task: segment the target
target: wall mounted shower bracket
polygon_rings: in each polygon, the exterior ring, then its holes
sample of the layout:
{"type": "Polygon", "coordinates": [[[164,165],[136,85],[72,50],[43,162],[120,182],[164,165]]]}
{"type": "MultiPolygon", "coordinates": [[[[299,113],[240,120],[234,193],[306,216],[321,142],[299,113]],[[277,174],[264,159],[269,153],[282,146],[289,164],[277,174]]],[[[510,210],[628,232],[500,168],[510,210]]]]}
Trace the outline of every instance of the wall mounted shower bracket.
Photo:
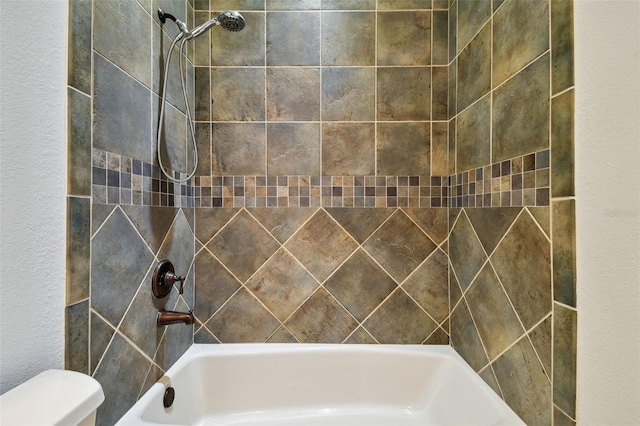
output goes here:
{"type": "Polygon", "coordinates": [[[154,270],[152,278],[152,292],[155,298],[164,298],[170,293],[173,286],[176,282],[180,281],[179,293],[183,295],[185,276],[179,276],[175,274],[175,270],[172,262],[166,259],[163,259],[158,262],[154,270]]]}

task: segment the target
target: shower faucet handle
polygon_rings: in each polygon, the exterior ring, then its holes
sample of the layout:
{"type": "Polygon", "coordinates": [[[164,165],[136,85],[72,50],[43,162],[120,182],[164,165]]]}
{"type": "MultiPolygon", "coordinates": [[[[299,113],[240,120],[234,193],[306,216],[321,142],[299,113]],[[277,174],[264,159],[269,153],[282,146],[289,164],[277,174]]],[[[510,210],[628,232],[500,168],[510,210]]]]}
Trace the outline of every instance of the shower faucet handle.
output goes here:
{"type": "Polygon", "coordinates": [[[159,261],[154,270],[152,278],[152,293],[157,298],[164,298],[170,293],[175,283],[180,282],[180,286],[178,288],[179,294],[183,294],[184,290],[184,286],[185,276],[176,275],[173,264],[169,260],[165,259],[160,261],[159,261]]]}

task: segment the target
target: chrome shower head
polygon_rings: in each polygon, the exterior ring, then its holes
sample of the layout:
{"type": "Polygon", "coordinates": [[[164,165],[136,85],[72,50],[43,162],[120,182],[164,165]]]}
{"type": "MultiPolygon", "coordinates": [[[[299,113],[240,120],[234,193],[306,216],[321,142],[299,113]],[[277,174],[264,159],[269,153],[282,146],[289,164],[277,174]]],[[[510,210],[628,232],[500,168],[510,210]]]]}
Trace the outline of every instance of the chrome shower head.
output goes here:
{"type": "Polygon", "coordinates": [[[192,29],[189,36],[187,36],[187,40],[192,40],[206,32],[213,26],[218,25],[227,30],[233,32],[241,31],[245,26],[245,21],[242,15],[236,11],[224,11],[214,18],[192,29]]]}

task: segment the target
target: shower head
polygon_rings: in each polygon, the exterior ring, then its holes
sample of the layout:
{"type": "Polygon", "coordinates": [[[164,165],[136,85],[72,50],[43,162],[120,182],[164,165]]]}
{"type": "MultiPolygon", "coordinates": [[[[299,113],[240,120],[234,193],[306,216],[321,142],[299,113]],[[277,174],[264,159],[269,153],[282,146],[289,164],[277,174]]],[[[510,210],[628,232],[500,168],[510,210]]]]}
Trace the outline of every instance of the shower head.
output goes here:
{"type": "Polygon", "coordinates": [[[245,26],[245,21],[242,15],[236,11],[224,11],[214,18],[192,29],[189,36],[187,36],[187,40],[192,40],[209,30],[212,26],[219,25],[224,29],[233,32],[241,31],[245,26]]]}

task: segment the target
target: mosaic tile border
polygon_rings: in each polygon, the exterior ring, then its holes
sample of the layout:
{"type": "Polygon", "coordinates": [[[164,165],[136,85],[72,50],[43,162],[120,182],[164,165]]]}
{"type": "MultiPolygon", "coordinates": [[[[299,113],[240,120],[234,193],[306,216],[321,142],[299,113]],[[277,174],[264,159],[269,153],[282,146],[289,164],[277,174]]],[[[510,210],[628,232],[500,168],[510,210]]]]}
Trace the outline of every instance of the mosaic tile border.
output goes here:
{"type": "MultiPolygon", "coordinates": [[[[92,193],[94,203],[101,204],[143,205],[181,207],[359,207],[409,207],[413,208],[462,207],[550,206],[550,153],[548,149],[459,173],[448,177],[418,176],[196,176],[189,183],[175,184],[162,175],[158,166],[124,156],[94,149],[92,193]]],[[[179,178],[185,177],[185,173],[173,172],[179,178]]]]}

